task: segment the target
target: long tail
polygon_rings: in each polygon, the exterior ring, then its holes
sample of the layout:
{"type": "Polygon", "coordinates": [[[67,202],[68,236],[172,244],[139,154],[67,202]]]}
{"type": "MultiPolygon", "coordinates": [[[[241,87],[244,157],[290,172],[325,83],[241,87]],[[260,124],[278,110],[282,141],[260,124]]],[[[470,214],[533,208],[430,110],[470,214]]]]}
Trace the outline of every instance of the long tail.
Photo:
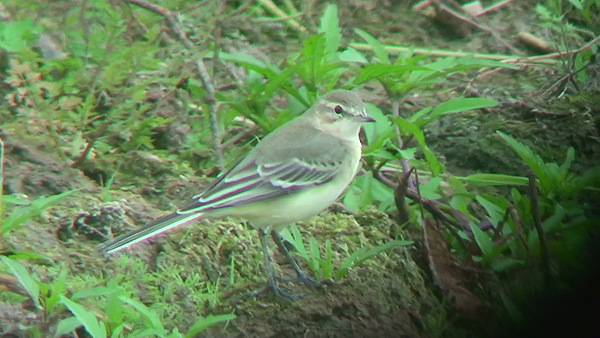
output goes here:
{"type": "Polygon", "coordinates": [[[98,246],[98,249],[101,254],[109,254],[121,250],[137,243],[183,224],[192,220],[202,217],[204,213],[182,214],[175,212],[174,213],[167,215],[136,230],[121,235],[111,240],[105,242],[98,246]]]}

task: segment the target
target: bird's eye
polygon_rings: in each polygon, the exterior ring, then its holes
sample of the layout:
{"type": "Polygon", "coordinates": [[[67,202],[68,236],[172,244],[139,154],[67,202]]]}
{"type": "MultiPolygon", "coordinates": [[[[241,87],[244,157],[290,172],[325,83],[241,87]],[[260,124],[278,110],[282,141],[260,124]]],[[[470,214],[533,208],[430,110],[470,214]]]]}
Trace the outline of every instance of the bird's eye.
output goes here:
{"type": "Polygon", "coordinates": [[[339,105],[336,105],[333,110],[335,110],[333,111],[337,114],[342,114],[344,112],[343,108],[339,105]]]}

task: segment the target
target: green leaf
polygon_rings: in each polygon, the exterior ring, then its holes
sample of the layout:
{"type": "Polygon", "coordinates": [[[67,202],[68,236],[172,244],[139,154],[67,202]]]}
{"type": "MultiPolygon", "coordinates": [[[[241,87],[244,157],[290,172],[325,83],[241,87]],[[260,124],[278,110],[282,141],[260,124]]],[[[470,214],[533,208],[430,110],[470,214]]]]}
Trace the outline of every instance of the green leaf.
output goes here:
{"type": "Polygon", "coordinates": [[[414,154],[416,153],[417,149],[416,147],[412,147],[412,148],[401,149],[397,149],[402,159],[406,159],[409,160],[414,159],[414,154]]]}
{"type": "Polygon", "coordinates": [[[421,129],[416,125],[407,121],[402,118],[393,119],[397,124],[402,132],[412,134],[419,144],[422,150],[426,160],[430,167],[433,176],[438,176],[443,169],[443,165],[438,161],[434,154],[430,151],[425,142],[425,138],[423,133],[421,129]]]}
{"type": "Polygon", "coordinates": [[[354,252],[348,257],[342,261],[340,268],[336,271],[336,275],[335,280],[338,281],[342,279],[345,274],[346,274],[350,267],[352,267],[357,259],[366,251],[365,247],[360,249],[354,252]]]}
{"type": "Polygon", "coordinates": [[[321,268],[320,267],[320,260],[321,262],[320,251],[318,245],[315,238],[311,236],[309,240],[309,245],[311,253],[311,257],[312,257],[310,266],[313,273],[316,278],[319,279],[321,278],[320,273],[321,268]]]}
{"type": "Polygon", "coordinates": [[[348,71],[348,68],[344,67],[342,67],[340,63],[336,63],[335,65],[328,66],[333,69],[329,71],[328,71],[322,81],[324,87],[327,92],[328,92],[334,89],[335,85],[338,83],[339,79],[342,75],[348,71]]]}
{"type": "Polygon", "coordinates": [[[38,282],[33,279],[29,274],[23,265],[18,262],[11,259],[5,256],[0,257],[4,264],[8,267],[10,271],[17,279],[30,296],[34,303],[37,309],[41,309],[41,306],[39,302],[40,290],[38,282]]]}
{"type": "Polygon", "coordinates": [[[503,62],[500,60],[494,60],[479,58],[469,55],[470,56],[454,58],[456,59],[454,61],[456,65],[451,68],[452,71],[462,71],[475,68],[493,67],[498,68],[504,68],[517,70],[521,68],[516,65],[509,63],[503,62]]]}
{"type": "Polygon", "coordinates": [[[233,53],[221,52],[219,54],[219,58],[235,63],[248,69],[256,72],[268,78],[274,77],[279,73],[279,69],[275,66],[270,64],[266,64],[250,55],[239,53],[233,53]]]}
{"type": "Polygon", "coordinates": [[[516,152],[541,180],[548,181],[548,175],[546,171],[546,167],[544,161],[538,155],[534,154],[532,150],[528,147],[522,143],[515,140],[509,136],[497,130],[496,134],[506,141],[511,147],[516,152]]]}
{"type": "Polygon", "coordinates": [[[483,98],[472,98],[458,97],[460,98],[451,99],[444,102],[440,104],[434,108],[430,115],[430,119],[434,119],[442,115],[446,114],[459,112],[476,109],[496,106],[498,102],[494,100],[483,98]]]}
{"type": "Polygon", "coordinates": [[[291,224],[288,228],[292,231],[290,234],[289,230],[285,228],[280,231],[280,233],[284,239],[291,243],[294,247],[299,255],[309,263],[310,259],[305,247],[301,234],[298,228],[295,224],[291,224]]]}
{"type": "Polygon", "coordinates": [[[11,250],[10,255],[6,255],[10,258],[16,260],[24,260],[33,261],[35,260],[44,261],[44,264],[49,264],[49,265],[54,263],[54,261],[47,256],[43,256],[37,253],[26,251],[11,250]]]}
{"type": "Polygon", "coordinates": [[[68,308],[74,316],[84,327],[89,334],[94,338],[107,338],[107,333],[104,324],[100,323],[97,319],[94,313],[87,310],[80,305],[72,301],[63,295],[60,295],[60,302],[68,308]]]}
{"type": "Polygon", "coordinates": [[[125,296],[119,296],[118,299],[125,303],[130,305],[133,307],[145,317],[150,324],[151,324],[152,328],[162,330],[166,332],[162,323],[158,315],[153,311],[147,308],[144,304],[137,300],[135,300],[125,296]]]}
{"type": "Polygon", "coordinates": [[[73,317],[69,317],[64,319],[63,319],[58,323],[54,337],[59,337],[74,332],[80,325],[81,327],[81,323],[77,318],[73,317]]]}
{"type": "MultiPolygon", "coordinates": [[[[106,295],[106,299],[103,307],[104,313],[109,314],[110,322],[113,323],[119,323],[128,322],[125,318],[126,316],[130,318],[137,318],[139,314],[129,307],[125,306],[119,297],[123,292],[116,292],[106,295]]],[[[119,284],[113,279],[108,282],[110,286],[116,289],[119,284]]],[[[114,336],[114,330],[113,333],[114,336]]]]}
{"type": "Polygon", "coordinates": [[[562,179],[565,179],[569,173],[569,171],[571,164],[574,159],[575,155],[575,152],[573,147],[569,147],[566,157],[565,162],[560,168],[560,174],[562,179]]]}
{"type": "Polygon", "coordinates": [[[472,202],[473,198],[468,194],[457,194],[452,197],[450,201],[450,206],[455,209],[456,209],[460,212],[468,218],[466,219],[472,218],[469,211],[469,204],[472,202]]]}
{"type": "Polygon", "coordinates": [[[426,107],[422,109],[408,118],[407,121],[411,123],[416,123],[419,119],[423,118],[433,110],[433,108],[431,107],[426,107]]]}
{"type": "Polygon", "coordinates": [[[481,250],[484,256],[484,258],[491,255],[494,249],[494,244],[490,237],[483,231],[475,225],[471,223],[470,226],[476,242],[481,250]]]}
{"type": "Polygon", "coordinates": [[[321,33],[325,33],[326,42],[324,51],[326,55],[331,55],[337,52],[340,43],[341,35],[339,25],[337,6],[333,4],[329,4],[324,13],[321,19],[319,31],[321,33]]]}
{"type": "Polygon", "coordinates": [[[111,338],[115,338],[124,337],[123,333],[125,325],[125,323],[120,323],[116,328],[112,330],[112,333],[111,338]]]}
{"type": "Polygon", "coordinates": [[[587,170],[580,176],[573,179],[572,186],[573,191],[578,192],[586,188],[596,189],[599,185],[600,181],[600,166],[596,166],[587,170]]]}
{"type": "Polygon", "coordinates": [[[223,314],[219,315],[210,315],[206,317],[197,320],[188,330],[185,336],[187,338],[191,338],[195,336],[209,327],[220,322],[232,320],[237,317],[233,314],[223,314]]]}
{"type": "Polygon", "coordinates": [[[37,216],[41,212],[57,203],[62,199],[71,194],[82,189],[75,189],[48,197],[41,197],[32,202],[31,205],[24,207],[18,207],[6,218],[2,218],[2,225],[0,231],[0,237],[4,236],[11,230],[19,226],[33,217],[37,216]]]}
{"type": "Polygon", "coordinates": [[[567,211],[558,203],[556,203],[554,213],[549,217],[543,221],[542,225],[545,232],[552,232],[556,231],[561,230],[562,221],[566,215],[567,217],[567,211]]]}
{"type": "Polygon", "coordinates": [[[370,258],[382,252],[395,247],[400,246],[406,246],[415,243],[411,240],[395,240],[383,244],[371,249],[367,250],[360,255],[355,263],[360,263],[365,261],[370,258]]]}
{"type": "Polygon", "coordinates": [[[290,94],[304,104],[308,103],[304,99],[293,87],[289,86],[289,81],[292,74],[296,71],[296,67],[290,67],[292,66],[286,68],[278,74],[273,76],[269,82],[265,84],[263,92],[266,97],[271,97],[277,89],[283,88],[290,94]]]}
{"type": "Polygon", "coordinates": [[[384,159],[397,159],[392,154],[388,153],[386,149],[390,147],[397,149],[397,147],[390,141],[398,136],[395,128],[390,128],[382,131],[371,129],[370,133],[372,133],[375,137],[373,140],[367,141],[363,148],[363,154],[370,156],[378,156],[384,159]]]}
{"type": "Polygon", "coordinates": [[[466,177],[456,177],[456,178],[464,181],[469,184],[476,185],[513,185],[526,186],[528,183],[528,178],[524,177],[508,175],[500,174],[474,174],[466,177]]]}
{"type": "Polygon", "coordinates": [[[361,189],[356,184],[356,180],[355,180],[345,194],[344,193],[343,202],[346,208],[351,211],[356,212],[360,210],[361,193],[361,189]]]}
{"type": "Polygon", "coordinates": [[[405,241],[398,240],[394,241],[388,242],[371,249],[367,250],[364,248],[359,249],[353,253],[348,257],[342,261],[341,267],[336,271],[336,275],[335,280],[338,281],[347,273],[348,269],[354,265],[358,264],[384,251],[392,248],[398,246],[404,246],[408,245],[413,244],[413,241],[405,241]]]}
{"type": "Polygon", "coordinates": [[[356,27],[355,32],[365,40],[369,46],[373,47],[373,51],[380,62],[386,64],[390,64],[389,54],[385,48],[386,47],[382,44],[375,38],[371,35],[365,31],[356,27]]]}
{"type": "Polygon", "coordinates": [[[296,71],[302,80],[309,92],[315,93],[319,91],[319,86],[324,82],[329,82],[325,84],[331,86],[333,81],[337,81],[338,76],[345,71],[339,62],[326,62],[326,42],[325,32],[311,36],[303,41],[303,47],[301,51],[301,57],[296,60],[296,71]]]}
{"type": "Polygon", "coordinates": [[[67,268],[63,267],[60,272],[58,277],[50,287],[51,291],[46,300],[45,303],[46,312],[51,314],[55,306],[60,300],[59,296],[63,293],[65,287],[68,270],[67,268]]]}
{"type": "MultiPolygon", "coordinates": [[[[559,167],[554,163],[549,163],[547,164],[527,146],[513,139],[507,135],[497,130],[496,134],[506,141],[530,168],[539,179],[541,193],[545,195],[549,198],[554,198],[556,195],[565,198],[569,196],[574,192],[569,182],[565,182],[566,177],[562,177],[559,167]]],[[[570,151],[569,151],[564,166],[570,165],[569,155],[570,151]]]]}
{"type": "Polygon", "coordinates": [[[371,103],[365,103],[367,114],[371,117],[375,119],[375,123],[368,123],[363,126],[365,133],[367,144],[371,144],[375,139],[377,135],[386,134],[390,128],[391,129],[393,125],[388,116],[384,114],[378,107],[371,103]]]}
{"type": "Polygon", "coordinates": [[[419,185],[419,190],[422,197],[431,200],[436,200],[442,197],[436,192],[438,189],[442,181],[442,178],[438,176],[439,177],[435,177],[431,178],[427,183],[419,185]]]}
{"type": "MultiPolygon", "coordinates": [[[[373,199],[379,203],[378,209],[384,212],[391,211],[388,209],[395,207],[394,196],[394,192],[392,188],[378,180],[372,177],[369,178],[372,180],[371,184],[371,188],[373,199]]],[[[366,205],[362,207],[366,207],[366,205]]]]}
{"type": "Polygon", "coordinates": [[[493,203],[481,196],[477,194],[476,199],[486,210],[489,216],[490,221],[494,227],[497,227],[499,223],[504,217],[505,210],[504,210],[497,205],[493,203]]]}
{"type": "Polygon", "coordinates": [[[321,265],[323,273],[323,278],[328,279],[334,278],[333,277],[333,264],[332,251],[331,242],[328,238],[325,243],[325,259],[321,259],[321,265]]]}
{"type": "Polygon", "coordinates": [[[356,63],[367,64],[368,60],[363,56],[364,55],[351,47],[348,47],[346,50],[342,51],[338,54],[339,60],[347,62],[352,62],[356,63]]]}
{"type": "Polygon", "coordinates": [[[496,272],[502,272],[510,270],[516,268],[521,268],[525,266],[526,264],[527,263],[523,260],[519,260],[511,258],[504,258],[502,259],[492,263],[492,269],[496,272]]]}
{"type": "Polygon", "coordinates": [[[2,196],[2,200],[3,204],[12,204],[16,205],[25,206],[29,205],[32,203],[28,200],[19,198],[21,196],[10,194],[8,195],[4,195],[2,196]]]}
{"type": "Polygon", "coordinates": [[[0,44],[1,48],[9,52],[17,52],[27,48],[28,46],[28,42],[35,38],[41,30],[41,26],[36,26],[32,20],[12,21],[12,20],[1,27],[0,44]]]}
{"type": "Polygon", "coordinates": [[[448,178],[448,182],[453,190],[455,194],[468,194],[468,191],[463,182],[457,177],[452,176],[448,178]]]}
{"type": "Polygon", "coordinates": [[[389,152],[383,149],[374,147],[364,147],[363,150],[363,157],[373,157],[379,159],[377,160],[385,161],[389,161],[397,159],[398,158],[389,152]],[[372,150],[368,148],[373,148],[376,150],[372,150]]]}
{"type": "Polygon", "coordinates": [[[514,322],[518,325],[522,325],[525,321],[525,317],[523,313],[519,309],[515,303],[502,291],[500,291],[500,295],[503,302],[506,308],[508,313],[514,322]]]}
{"type": "Polygon", "coordinates": [[[361,181],[362,183],[360,187],[361,189],[361,198],[360,202],[361,208],[368,205],[372,204],[373,199],[372,184],[373,181],[372,172],[368,171],[366,174],[361,176],[361,181]]]}

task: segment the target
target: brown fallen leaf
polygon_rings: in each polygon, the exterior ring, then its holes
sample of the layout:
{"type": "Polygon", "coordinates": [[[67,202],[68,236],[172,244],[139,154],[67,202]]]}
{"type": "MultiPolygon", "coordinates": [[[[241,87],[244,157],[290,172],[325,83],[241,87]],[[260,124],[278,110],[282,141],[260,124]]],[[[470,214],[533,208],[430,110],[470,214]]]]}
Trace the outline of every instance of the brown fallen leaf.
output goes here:
{"type": "Polygon", "coordinates": [[[450,252],[448,244],[445,239],[435,220],[429,218],[425,220],[423,228],[424,236],[424,244],[427,254],[427,258],[434,280],[450,303],[463,317],[478,321],[485,327],[487,326],[487,310],[484,304],[479,297],[466,288],[467,280],[462,271],[457,265],[450,252]]]}

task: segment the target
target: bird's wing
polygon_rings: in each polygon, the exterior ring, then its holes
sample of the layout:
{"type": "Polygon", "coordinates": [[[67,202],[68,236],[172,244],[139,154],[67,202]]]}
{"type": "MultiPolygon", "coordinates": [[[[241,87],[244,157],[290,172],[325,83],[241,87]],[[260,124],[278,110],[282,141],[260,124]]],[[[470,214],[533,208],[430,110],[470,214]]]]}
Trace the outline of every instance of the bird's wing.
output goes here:
{"type": "Polygon", "coordinates": [[[300,117],[279,128],[265,138],[250,152],[246,158],[235,164],[208,187],[202,194],[195,196],[193,200],[178,211],[179,214],[202,213],[207,211],[262,201],[294,193],[306,187],[321,185],[334,179],[342,168],[342,164],[347,156],[347,147],[342,140],[316,129],[309,123],[305,123],[300,117]]]}
{"type": "Polygon", "coordinates": [[[266,200],[293,193],[303,188],[324,184],[332,180],[338,172],[339,163],[330,162],[326,163],[304,161],[297,158],[291,158],[284,161],[261,163],[255,160],[251,161],[243,161],[222,175],[203,193],[194,197],[192,201],[184,207],[178,210],[179,214],[199,213],[221,208],[230,207],[266,200]]]}

